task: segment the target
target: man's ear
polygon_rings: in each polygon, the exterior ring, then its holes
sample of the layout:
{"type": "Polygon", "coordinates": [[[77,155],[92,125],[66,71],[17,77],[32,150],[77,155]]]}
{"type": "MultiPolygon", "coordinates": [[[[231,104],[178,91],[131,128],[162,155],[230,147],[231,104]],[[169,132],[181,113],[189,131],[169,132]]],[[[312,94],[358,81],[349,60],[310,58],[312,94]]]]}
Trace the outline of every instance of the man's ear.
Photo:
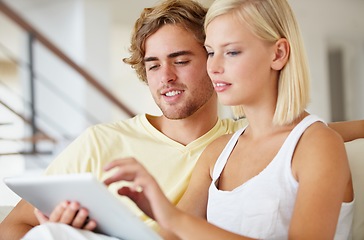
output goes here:
{"type": "Polygon", "coordinates": [[[276,42],[274,47],[275,51],[274,54],[274,58],[271,65],[272,69],[279,71],[280,70],[285,66],[288,60],[290,52],[290,46],[287,40],[288,39],[282,38],[276,42]]]}

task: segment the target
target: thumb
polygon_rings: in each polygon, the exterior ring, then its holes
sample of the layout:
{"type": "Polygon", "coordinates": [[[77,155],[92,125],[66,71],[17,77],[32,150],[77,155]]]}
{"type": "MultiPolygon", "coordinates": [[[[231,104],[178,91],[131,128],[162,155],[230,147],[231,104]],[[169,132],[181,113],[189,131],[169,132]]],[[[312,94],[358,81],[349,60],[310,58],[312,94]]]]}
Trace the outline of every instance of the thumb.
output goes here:
{"type": "Polygon", "coordinates": [[[43,214],[40,210],[36,209],[35,208],[34,213],[35,215],[40,224],[43,224],[49,221],[49,218],[43,214]]]}

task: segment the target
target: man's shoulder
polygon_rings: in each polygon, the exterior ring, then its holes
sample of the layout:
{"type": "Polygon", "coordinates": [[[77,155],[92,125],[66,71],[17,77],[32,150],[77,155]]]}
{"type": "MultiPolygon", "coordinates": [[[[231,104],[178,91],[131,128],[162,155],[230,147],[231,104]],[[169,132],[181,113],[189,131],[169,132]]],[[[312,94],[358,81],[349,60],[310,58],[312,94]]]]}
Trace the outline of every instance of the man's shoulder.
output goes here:
{"type": "Polygon", "coordinates": [[[70,145],[77,146],[72,149],[82,146],[97,146],[101,145],[106,146],[105,149],[109,149],[110,146],[114,146],[120,144],[121,142],[124,144],[131,142],[131,140],[140,139],[144,138],[144,136],[148,134],[148,131],[144,130],[144,128],[139,126],[142,123],[139,123],[143,117],[143,115],[137,115],[135,117],[123,120],[107,123],[102,123],[91,126],[84,130],[70,145]]]}
{"type": "Polygon", "coordinates": [[[143,124],[145,124],[145,116],[146,115],[140,114],[131,118],[119,120],[117,121],[105,123],[101,123],[91,126],[86,129],[86,132],[92,133],[103,132],[110,132],[131,131],[129,130],[135,131],[136,129],[140,129],[143,124]]]}

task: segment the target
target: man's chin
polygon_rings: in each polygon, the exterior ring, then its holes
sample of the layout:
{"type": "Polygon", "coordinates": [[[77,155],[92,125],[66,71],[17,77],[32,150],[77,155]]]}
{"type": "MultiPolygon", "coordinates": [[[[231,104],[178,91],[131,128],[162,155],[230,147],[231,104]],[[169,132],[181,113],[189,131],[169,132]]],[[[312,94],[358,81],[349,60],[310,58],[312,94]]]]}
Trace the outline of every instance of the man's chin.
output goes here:
{"type": "Polygon", "coordinates": [[[180,120],[185,119],[193,115],[196,111],[191,112],[191,111],[187,112],[173,112],[175,113],[167,112],[163,112],[163,114],[167,119],[174,120],[180,120]]]}

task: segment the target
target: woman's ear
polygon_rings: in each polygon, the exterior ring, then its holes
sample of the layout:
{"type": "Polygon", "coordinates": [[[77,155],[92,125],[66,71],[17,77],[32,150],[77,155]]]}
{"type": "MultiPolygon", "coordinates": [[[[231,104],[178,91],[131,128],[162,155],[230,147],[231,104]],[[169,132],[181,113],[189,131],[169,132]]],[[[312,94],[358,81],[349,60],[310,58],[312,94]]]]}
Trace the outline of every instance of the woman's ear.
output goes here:
{"type": "Polygon", "coordinates": [[[280,70],[285,66],[288,60],[290,52],[290,46],[287,40],[288,39],[282,38],[275,43],[274,50],[275,48],[274,58],[271,65],[272,69],[279,71],[280,70]]]}

